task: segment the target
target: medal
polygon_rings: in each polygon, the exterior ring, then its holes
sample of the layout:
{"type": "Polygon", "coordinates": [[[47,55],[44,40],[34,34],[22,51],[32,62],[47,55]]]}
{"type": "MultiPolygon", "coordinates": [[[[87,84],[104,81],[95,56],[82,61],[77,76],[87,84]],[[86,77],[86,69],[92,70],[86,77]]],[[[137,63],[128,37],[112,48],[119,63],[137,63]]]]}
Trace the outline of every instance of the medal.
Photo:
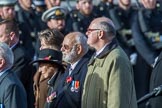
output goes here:
{"type": "Polygon", "coordinates": [[[75,90],[74,86],[75,82],[76,81],[72,81],[71,86],[71,91],[74,92],[75,90]]]}
{"type": "Polygon", "coordinates": [[[79,86],[79,81],[75,81],[75,92],[78,92],[79,86]]]}
{"type": "Polygon", "coordinates": [[[49,95],[51,96],[48,96],[46,100],[48,104],[49,103],[52,102],[53,99],[56,98],[56,92],[54,92],[49,95]]]}

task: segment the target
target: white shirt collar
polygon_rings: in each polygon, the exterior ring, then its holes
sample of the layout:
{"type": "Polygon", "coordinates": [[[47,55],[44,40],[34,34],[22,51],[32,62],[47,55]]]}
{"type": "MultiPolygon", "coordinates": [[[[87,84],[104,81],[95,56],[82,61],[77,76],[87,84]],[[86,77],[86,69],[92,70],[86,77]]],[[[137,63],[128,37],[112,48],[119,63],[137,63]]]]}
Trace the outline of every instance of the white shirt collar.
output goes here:
{"type": "Polygon", "coordinates": [[[80,58],[78,61],[73,64],[71,64],[69,72],[69,76],[75,68],[78,63],[80,60],[80,58]]]}
{"type": "Polygon", "coordinates": [[[78,61],[73,64],[71,64],[71,69],[73,70],[76,66],[80,60],[80,58],[78,61]]]}
{"type": "Polygon", "coordinates": [[[97,57],[105,48],[108,44],[108,43],[103,46],[105,47],[103,47],[98,51],[96,52],[95,57],[97,57]]]}

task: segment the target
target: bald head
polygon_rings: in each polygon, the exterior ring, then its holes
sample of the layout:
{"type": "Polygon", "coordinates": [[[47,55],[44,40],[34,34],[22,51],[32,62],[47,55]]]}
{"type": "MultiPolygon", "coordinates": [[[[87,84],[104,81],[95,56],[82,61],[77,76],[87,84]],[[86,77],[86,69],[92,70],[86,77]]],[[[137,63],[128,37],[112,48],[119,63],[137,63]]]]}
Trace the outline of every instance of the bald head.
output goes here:
{"type": "Polygon", "coordinates": [[[72,40],[70,41],[72,42],[76,40],[75,38],[81,33],[77,32],[72,32],[68,34],[65,36],[65,40],[66,39],[72,40]]]}
{"type": "Polygon", "coordinates": [[[99,17],[99,18],[94,19],[89,26],[87,30],[86,34],[88,38],[87,42],[90,46],[94,48],[98,51],[99,50],[106,44],[111,42],[114,38],[116,34],[115,26],[114,25],[112,21],[113,20],[108,19],[110,18],[103,17],[99,17]]]}
{"type": "Polygon", "coordinates": [[[85,35],[79,32],[72,32],[68,34],[64,37],[70,39],[71,41],[71,42],[76,40],[77,37],[82,36],[84,37],[85,35]]]}
{"type": "Polygon", "coordinates": [[[97,29],[102,30],[106,33],[104,37],[112,37],[113,35],[113,38],[116,34],[116,31],[115,26],[111,19],[104,17],[101,17],[94,19],[91,23],[89,27],[90,28],[94,28],[94,26],[96,30],[97,29]]]}
{"type": "Polygon", "coordinates": [[[97,25],[98,23],[102,22],[106,22],[110,24],[111,26],[115,28],[115,26],[111,19],[110,19],[106,17],[98,17],[100,18],[95,18],[91,23],[92,25],[92,23],[97,25]]]}
{"type": "MultiPolygon", "coordinates": [[[[68,34],[64,37],[67,38],[69,39],[67,40],[69,40],[71,44],[81,44],[84,50],[89,50],[87,49],[88,47],[87,42],[87,38],[86,37],[83,33],[79,32],[72,32],[68,34]]],[[[66,40],[65,38],[64,40],[66,40]]]]}

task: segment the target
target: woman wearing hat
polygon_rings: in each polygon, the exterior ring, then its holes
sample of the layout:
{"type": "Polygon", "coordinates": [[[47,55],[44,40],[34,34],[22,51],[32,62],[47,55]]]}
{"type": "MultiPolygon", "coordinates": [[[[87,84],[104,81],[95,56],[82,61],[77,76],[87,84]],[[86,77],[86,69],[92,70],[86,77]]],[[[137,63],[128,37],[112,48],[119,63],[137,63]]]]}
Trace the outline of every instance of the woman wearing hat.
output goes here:
{"type": "Polygon", "coordinates": [[[38,68],[36,74],[34,76],[34,86],[35,102],[35,108],[44,108],[44,104],[45,104],[48,92],[50,86],[54,89],[56,87],[60,77],[64,71],[64,68],[62,64],[62,53],[59,51],[58,51],[51,49],[43,49],[39,51],[39,55],[37,60],[33,61],[32,64],[34,63],[38,63],[38,68]]]}

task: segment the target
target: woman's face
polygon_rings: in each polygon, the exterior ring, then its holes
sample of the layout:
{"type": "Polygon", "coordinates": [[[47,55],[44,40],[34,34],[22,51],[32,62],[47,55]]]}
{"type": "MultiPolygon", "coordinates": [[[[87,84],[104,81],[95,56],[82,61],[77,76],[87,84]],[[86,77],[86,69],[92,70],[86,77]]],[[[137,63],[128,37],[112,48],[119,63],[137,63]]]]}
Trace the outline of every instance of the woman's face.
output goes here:
{"type": "Polygon", "coordinates": [[[38,71],[42,73],[41,74],[45,77],[43,78],[51,78],[55,72],[56,72],[57,68],[55,64],[47,63],[39,63],[39,66],[38,71]]]}

